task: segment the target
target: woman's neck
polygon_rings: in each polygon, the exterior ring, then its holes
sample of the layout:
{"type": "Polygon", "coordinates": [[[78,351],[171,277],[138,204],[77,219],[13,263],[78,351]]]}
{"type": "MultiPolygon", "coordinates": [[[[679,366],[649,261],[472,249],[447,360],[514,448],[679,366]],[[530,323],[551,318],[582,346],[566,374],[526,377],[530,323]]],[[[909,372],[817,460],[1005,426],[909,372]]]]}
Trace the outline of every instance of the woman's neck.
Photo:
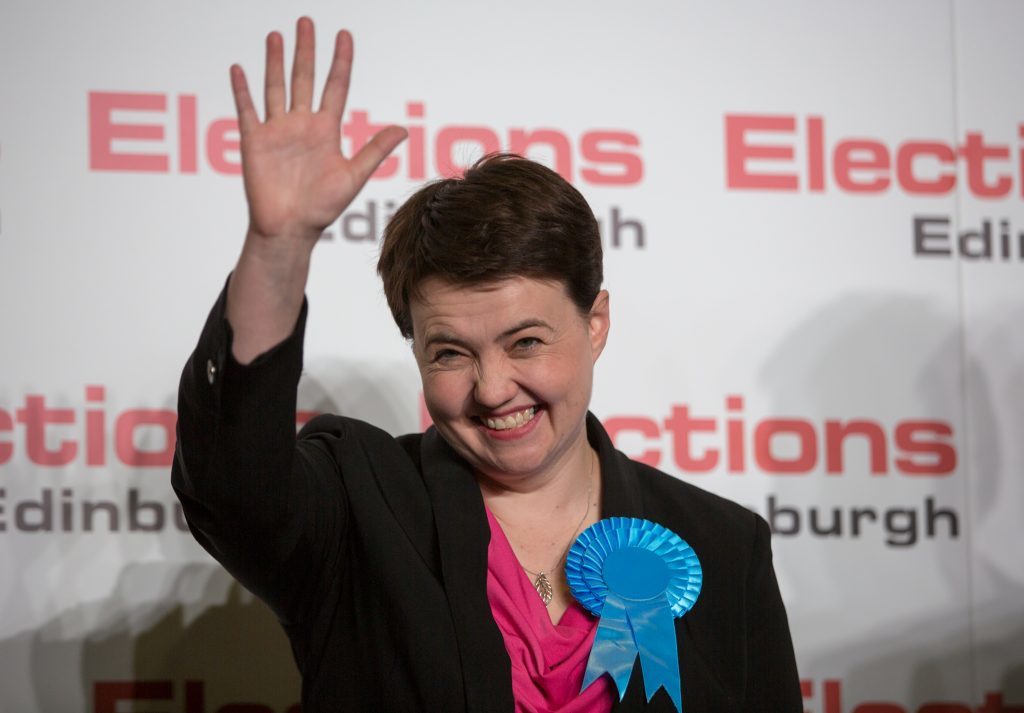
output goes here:
{"type": "Polygon", "coordinates": [[[546,597],[541,595],[552,623],[557,624],[573,600],[564,573],[564,558],[571,544],[581,532],[599,519],[601,506],[600,470],[597,454],[583,438],[582,446],[558,473],[526,488],[518,481],[515,488],[495,478],[478,478],[485,504],[498,521],[518,561],[540,594],[544,589],[546,597]],[[537,584],[542,574],[545,586],[537,584]]]}
{"type": "Polygon", "coordinates": [[[477,478],[485,504],[504,524],[519,527],[528,527],[532,524],[557,522],[567,517],[578,516],[585,504],[588,492],[599,491],[599,469],[596,454],[587,441],[584,435],[557,469],[525,478],[505,479],[498,475],[478,474],[477,478]]]}

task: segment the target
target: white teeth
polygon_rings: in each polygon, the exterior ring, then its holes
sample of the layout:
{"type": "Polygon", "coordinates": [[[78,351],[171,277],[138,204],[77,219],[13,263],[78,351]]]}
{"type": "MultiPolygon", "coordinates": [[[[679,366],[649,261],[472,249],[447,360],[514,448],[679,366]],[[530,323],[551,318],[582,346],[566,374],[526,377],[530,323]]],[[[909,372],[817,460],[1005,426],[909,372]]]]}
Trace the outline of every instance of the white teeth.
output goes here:
{"type": "Polygon", "coordinates": [[[484,418],[483,421],[489,428],[496,430],[506,430],[524,425],[534,418],[536,411],[535,407],[532,407],[515,413],[503,418],[484,418]]]}

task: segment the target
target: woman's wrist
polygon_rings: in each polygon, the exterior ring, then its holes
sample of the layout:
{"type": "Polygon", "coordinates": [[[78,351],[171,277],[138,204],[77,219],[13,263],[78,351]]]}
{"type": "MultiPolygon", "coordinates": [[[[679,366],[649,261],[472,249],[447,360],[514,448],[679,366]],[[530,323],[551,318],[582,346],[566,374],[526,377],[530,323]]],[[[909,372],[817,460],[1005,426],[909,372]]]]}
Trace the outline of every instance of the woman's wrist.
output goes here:
{"type": "Polygon", "coordinates": [[[232,349],[233,355],[239,363],[246,364],[287,337],[291,332],[302,307],[310,260],[310,250],[299,245],[261,244],[261,240],[247,236],[244,248],[229,282],[226,315],[234,335],[232,349]]]}

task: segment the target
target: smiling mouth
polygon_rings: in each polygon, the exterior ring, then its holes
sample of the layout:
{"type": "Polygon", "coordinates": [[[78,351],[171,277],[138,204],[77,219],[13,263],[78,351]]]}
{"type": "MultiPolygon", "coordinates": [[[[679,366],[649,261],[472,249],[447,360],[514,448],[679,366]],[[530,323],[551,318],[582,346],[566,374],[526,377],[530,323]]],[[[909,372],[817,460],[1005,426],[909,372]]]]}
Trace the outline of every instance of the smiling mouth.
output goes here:
{"type": "Polygon", "coordinates": [[[499,431],[508,430],[521,427],[533,420],[537,411],[536,405],[531,407],[515,412],[504,417],[496,418],[480,417],[480,421],[490,429],[499,431]]]}

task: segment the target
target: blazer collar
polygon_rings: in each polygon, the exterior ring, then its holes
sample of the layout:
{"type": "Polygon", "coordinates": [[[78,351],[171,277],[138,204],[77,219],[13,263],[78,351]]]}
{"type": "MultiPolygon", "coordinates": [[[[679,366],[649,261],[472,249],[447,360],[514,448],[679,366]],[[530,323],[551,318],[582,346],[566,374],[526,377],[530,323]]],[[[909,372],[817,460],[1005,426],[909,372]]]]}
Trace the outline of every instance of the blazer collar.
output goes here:
{"type": "Polygon", "coordinates": [[[587,434],[590,445],[596,450],[601,468],[602,488],[602,506],[601,517],[631,517],[644,518],[646,510],[643,501],[636,471],[631,461],[623,454],[616,450],[606,431],[596,416],[588,412],[586,419],[587,434]]]}
{"type": "Polygon", "coordinates": [[[442,576],[452,617],[461,660],[467,712],[501,711],[506,713],[514,708],[511,677],[511,665],[502,636],[493,618],[486,590],[488,548],[490,535],[483,502],[476,480],[467,464],[444,440],[433,426],[424,433],[421,444],[423,475],[435,516],[442,576]]]}

